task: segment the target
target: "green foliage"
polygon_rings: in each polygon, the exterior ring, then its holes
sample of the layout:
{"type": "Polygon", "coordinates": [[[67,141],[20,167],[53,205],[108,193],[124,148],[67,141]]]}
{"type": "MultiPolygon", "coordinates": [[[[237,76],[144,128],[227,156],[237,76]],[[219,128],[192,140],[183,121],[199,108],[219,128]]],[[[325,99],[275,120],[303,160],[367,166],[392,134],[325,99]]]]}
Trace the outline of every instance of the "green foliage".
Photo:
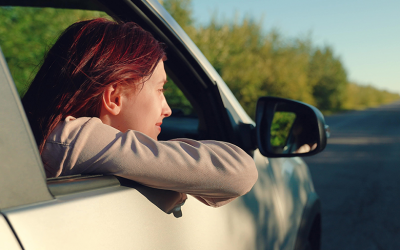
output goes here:
{"type": "Polygon", "coordinates": [[[350,83],[347,87],[346,93],[347,95],[345,99],[344,105],[344,109],[351,109],[360,110],[371,107],[375,107],[384,104],[390,103],[400,99],[400,95],[383,90],[379,90],[369,85],[363,86],[365,85],[358,85],[354,83],[350,83]]]}
{"type": "Polygon", "coordinates": [[[265,95],[284,97],[300,100],[305,102],[314,103],[311,88],[308,87],[307,82],[308,50],[309,44],[309,40],[298,40],[288,43],[281,42],[281,35],[277,32],[273,32],[265,36],[261,32],[261,24],[250,20],[246,19],[241,23],[228,23],[220,24],[214,18],[208,26],[199,28],[196,34],[192,38],[219,73],[231,89],[233,93],[248,113],[252,116],[255,112],[256,100],[260,97],[265,95]]]}
{"type": "Polygon", "coordinates": [[[292,126],[296,118],[296,114],[291,112],[276,112],[274,115],[271,127],[271,135],[270,142],[273,147],[283,147],[286,145],[288,136],[289,136],[292,126]]]}
{"type": "Polygon", "coordinates": [[[264,83],[267,79],[268,74],[265,65],[270,62],[264,61],[262,53],[266,54],[270,53],[268,48],[262,46],[262,40],[259,24],[252,22],[245,22],[241,25],[235,24],[230,25],[228,24],[219,25],[216,21],[212,21],[208,27],[203,27],[199,29],[193,39],[211,63],[216,69],[227,83],[246,111],[250,112],[255,109],[255,105],[254,100],[262,95],[266,95],[266,88],[264,88],[264,83]],[[263,47],[264,51],[260,51],[263,47]]]}
{"type": "Polygon", "coordinates": [[[160,1],[163,5],[165,9],[169,12],[180,25],[180,26],[184,28],[193,25],[192,13],[191,6],[191,1],[189,0],[169,0],[167,1],[160,1]]]}
{"type": "Polygon", "coordinates": [[[194,21],[192,17],[191,0],[168,0],[164,1],[162,0],[158,0],[163,6],[174,18],[189,36],[193,35],[195,31],[194,26],[193,28],[194,21]]]}
{"type": "Polygon", "coordinates": [[[315,99],[317,107],[324,111],[326,110],[337,111],[342,109],[347,85],[348,84],[346,72],[340,60],[334,56],[332,49],[329,46],[322,49],[317,48],[311,55],[309,66],[309,83],[313,88],[313,95],[315,99]]]}
{"type": "Polygon", "coordinates": [[[166,83],[164,88],[166,89],[164,93],[166,99],[171,109],[178,109],[182,111],[185,115],[188,115],[193,114],[194,111],[192,106],[179,88],[174,84],[172,80],[168,77],[168,82],[166,83]]]}
{"type": "Polygon", "coordinates": [[[100,12],[95,12],[75,10],[70,10],[46,8],[3,7],[0,7],[0,45],[9,67],[18,91],[21,96],[24,93],[39,67],[45,53],[48,49],[56,40],[59,35],[71,24],[77,21],[107,15],[100,12]]]}

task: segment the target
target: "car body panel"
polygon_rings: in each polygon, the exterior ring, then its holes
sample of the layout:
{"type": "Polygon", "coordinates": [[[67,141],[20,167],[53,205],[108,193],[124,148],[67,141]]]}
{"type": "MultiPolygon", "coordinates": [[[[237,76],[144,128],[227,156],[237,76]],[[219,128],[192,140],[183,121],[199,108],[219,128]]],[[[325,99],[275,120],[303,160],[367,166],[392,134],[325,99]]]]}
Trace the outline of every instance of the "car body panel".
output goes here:
{"type": "Polygon", "coordinates": [[[84,192],[59,196],[54,200],[17,208],[3,210],[14,229],[25,249],[69,249],[73,248],[86,249],[91,248],[100,249],[121,248],[156,249],[161,247],[165,249],[291,249],[294,241],[289,230],[295,228],[290,217],[287,216],[285,208],[291,210],[290,201],[286,189],[279,189],[275,187],[285,185],[272,178],[272,169],[263,156],[256,150],[255,159],[261,173],[258,181],[251,192],[227,205],[217,209],[206,206],[191,196],[182,208],[183,216],[179,218],[166,214],[150,202],[135,189],[123,187],[110,187],[84,192]],[[60,246],[60,241],[65,235],[68,239],[60,246]]]}
{"type": "Polygon", "coordinates": [[[1,161],[0,165],[1,169],[0,178],[0,190],[8,190],[8,192],[0,192],[0,209],[27,204],[52,199],[46,187],[44,171],[40,157],[21,104],[14,84],[1,50],[0,48],[0,118],[0,157],[1,161]]]}
{"type": "Polygon", "coordinates": [[[4,212],[19,237],[25,249],[77,249],[111,249],[228,249],[255,249],[255,221],[241,198],[227,206],[217,209],[206,206],[190,196],[183,208],[183,217],[175,218],[172,214],[167,215],[151,203],[135,189],[123,187],[111,187],[103,189],[62,196],[54,200],[4,212]]]}
{"type": "Polygon", "coordinates": [[[7,222],[5,218],[1,213],[0,215],[0,249],[15,250],[22,250],[22,249],[19,243],[12,230],[7,222]]]}

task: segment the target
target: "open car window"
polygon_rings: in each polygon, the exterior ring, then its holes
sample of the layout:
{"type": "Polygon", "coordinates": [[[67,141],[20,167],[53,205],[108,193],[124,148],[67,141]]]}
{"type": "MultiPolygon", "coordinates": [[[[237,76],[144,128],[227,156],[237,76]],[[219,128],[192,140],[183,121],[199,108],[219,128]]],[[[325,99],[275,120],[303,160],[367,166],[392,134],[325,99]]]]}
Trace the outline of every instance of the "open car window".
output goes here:
{"type": "Polygon", "coordinates": [[[197,115],[193,107],[189,101],[184,95],[183,93],[177,86],[169,76],[168,81],[165,85],[165,96],[168,103],[172,111],[172,113],[170,117],[164,119],[162,127],[162,131],[158,137],[159,140],[166,140],[176,138],[183,138],[200,139],[199,132],[198,128],[199,122],[197,115]]]}
{"type": "MultiPolygon", "coordinates": [[[[80,20],[102,17],[112,20],[112,17],[103,12],[97,11],[28,7],[0,7],[0,46],[3,52],[19,95],[22,98],[40,67],[46,53],[55,42],[62,32],[71,24],[80,20]]],[[[173,112],[170,118],[164,119],[162,132],[159,136],[159,140],[166,140],[176,138],[186,138],[199,139],[198,127],[199,121],[196,113],[191,103],[180,89],[175,83],[179,81],[178,77],[168,75],[168,81],[165,87],[165,96],[173,112]]],[[[79,175],[77,176],[67,176],[47,179],[47,185],[52,195],[56,196],[74,193],[100,188],[116,186],[120,186],[120,180],[112,176],[86,175],[79,175]]],[[[127,184],[132,185],[132,181],[127,184]]]]}

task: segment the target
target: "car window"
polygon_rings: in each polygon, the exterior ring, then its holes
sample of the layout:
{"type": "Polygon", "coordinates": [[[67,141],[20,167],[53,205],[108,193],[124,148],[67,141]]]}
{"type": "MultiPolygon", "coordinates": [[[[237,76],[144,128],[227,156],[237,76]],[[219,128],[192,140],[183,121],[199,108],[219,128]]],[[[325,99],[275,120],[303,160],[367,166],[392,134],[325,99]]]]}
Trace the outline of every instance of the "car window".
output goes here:
{"type": "MultiPolygon", "coordinates": [[[[96,11],[45,8],[25,7],[0,7],[0,45],[17,89],[19,96],[22,98],[40,67],[46,52],[56,41],[56,40],[67,27],[76,21],[100,17],[102,17],[112,20],[105,12],[96,11]]],[[[168,81],[165,86],[165,96],[173,112],[171,117],[164,120],[163,127],[163,131],[158,140],[166,140],[179,137],[198,138],[198,121],[197,116],[191,104],[182,92],[174,82],[179,80],[168,76],[168,81]]],[[[54,196],[89,190],[94,188],[120,185],[116,178],[93,176],[82,176],[71,176],[47,179],[47,185],[54,196]],[[76,185],[79,181],[80,185],[76,185]]]]}
{"type": "Polygon", "coordinates": [[[171,108],[173,112],[172,116],[182,116],[182,115],[195,117],[196,115],[195,111],[192,106],[183,93],[176,85],[170,77],[168,75],[168,80],[166,84],[165,85],[165,91],[164,93],[168,103],[171,108]]]}

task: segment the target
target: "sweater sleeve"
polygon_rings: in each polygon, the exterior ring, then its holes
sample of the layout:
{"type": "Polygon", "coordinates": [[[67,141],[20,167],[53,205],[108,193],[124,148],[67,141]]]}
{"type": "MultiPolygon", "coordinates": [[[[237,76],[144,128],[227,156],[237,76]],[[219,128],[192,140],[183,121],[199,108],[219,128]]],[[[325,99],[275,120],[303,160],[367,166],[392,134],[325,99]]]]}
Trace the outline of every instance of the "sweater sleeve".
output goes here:
{"type": "Polygon", "coordinates": [[[193,195],[201,201],[211,206],[220,206],[239,196],[246,194],[252,187],[257,179],[258,175],[253,159],[240,148],[230,143],[215,141],[197,141],[189,139],[176,139],[168,141],[156,141],[139,132],[130,130],[123,133],[110,126],[103,124],[99,118],[80,118],[67,120],[58,126],[48,139],[42,157],[47,173],[52,176],[78,174],[112,174],[136,181],[142,184],[153,188],[170,190],[193,195]]]}

